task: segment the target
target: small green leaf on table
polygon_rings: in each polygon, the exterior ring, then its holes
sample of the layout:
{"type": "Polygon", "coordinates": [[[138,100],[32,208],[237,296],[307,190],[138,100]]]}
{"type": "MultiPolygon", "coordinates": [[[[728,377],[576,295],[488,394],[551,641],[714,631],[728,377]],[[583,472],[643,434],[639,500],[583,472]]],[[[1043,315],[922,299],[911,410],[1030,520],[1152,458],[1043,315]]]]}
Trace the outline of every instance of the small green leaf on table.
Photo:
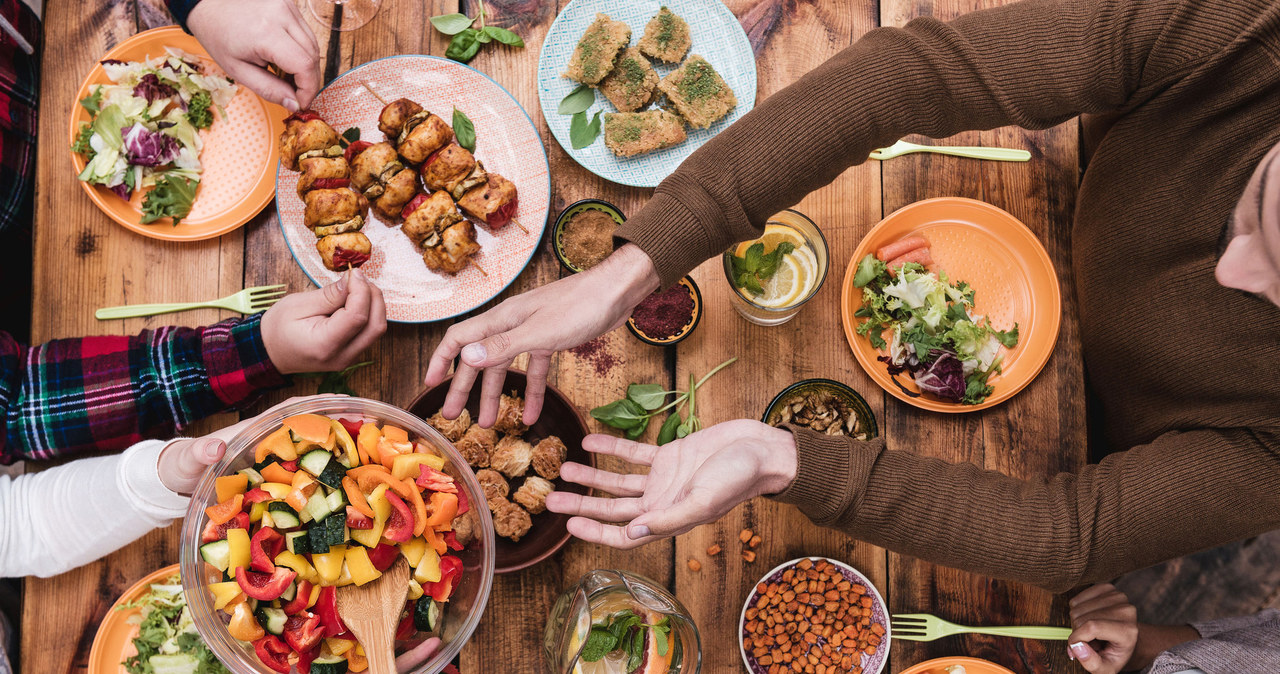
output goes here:
{"type": "Polygon", "coordinates": [[[558,114],[565,115],[572,115],[577,113],[584,112],[589,109],[596,99],[595,90],[587,85],[580,85],[569,94],[560,102],[557,110],[558,114]]]}
{"type": "Polygon", "coordinates": [[[454,35],[446,51],[446,56],[453,60],[466,63],[473,59],[482,44],[478,39],[479,31],[472,28],[468,28],[454,35]]]}
{"type": "Polygon", "coordinates": [[[458,13],[454,13],[430,17],[430,21],[435,28],[442,33],[449,35],[455,35],[465,30],[470,27],[474,20],[470,17],[464,14],[458,13]]]}
{"type": "Polygon", "coordinates": [[[601,122],[600,118],[601,112],[597,111],[589,123],[585,112],[579,112],[574,114],[571,121],[570,132],[571,145],[575,149],[582,149],[591,145],[600,134],[601,122]]]}

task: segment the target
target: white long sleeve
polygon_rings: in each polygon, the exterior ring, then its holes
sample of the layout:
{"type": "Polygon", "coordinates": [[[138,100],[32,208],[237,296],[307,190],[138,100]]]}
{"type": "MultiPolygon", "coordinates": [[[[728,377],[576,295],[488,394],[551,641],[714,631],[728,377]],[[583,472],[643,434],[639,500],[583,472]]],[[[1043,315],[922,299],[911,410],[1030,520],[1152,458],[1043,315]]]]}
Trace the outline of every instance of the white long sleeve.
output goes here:
{"type": "Polygon", "coordinates": [[[167,442],[151,440],[138,443],[118,455],[82,459],[34,474],[0,478],[0,577],[53,576],[100,558],[185,514],[189,499],[169,490],[160,480],[157,469],[159,455],[167,442]]]}

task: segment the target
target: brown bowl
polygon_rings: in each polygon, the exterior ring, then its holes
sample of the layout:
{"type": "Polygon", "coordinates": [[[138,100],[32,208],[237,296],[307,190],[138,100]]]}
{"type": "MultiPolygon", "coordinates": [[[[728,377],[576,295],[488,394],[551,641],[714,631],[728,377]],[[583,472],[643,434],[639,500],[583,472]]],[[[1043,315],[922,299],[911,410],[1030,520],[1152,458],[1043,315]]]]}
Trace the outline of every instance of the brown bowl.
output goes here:
{"type": "MultiPolygon", "coordinates": [[[[532,529],[517,543],[502,537],[495,537],[495,573],[507,573],[525,569],[550,557],[567,543],[570,537],[567,527],[568,515],[545,511],[532,517],[532,529]]],[[[584,416],[563,393],[548,384],[542,412],[538,420],[522,437],[533,444],[550,435],[557,435],[567,446],[567,460],[586,465],[595,466],[594,455],[582,449],[582,441],[589,432],[584,416]]],[[[452,381],[451,374],[445,381],[419,395],[406,409],[424,420],[435,414],[442,406],[452,381]]],[[[527,378],[523,371],[508,370],[503,387],[504,392],[515,391],[523,396],[527,378]]],[[[481,389],[478,380],[467,399],[466,408],[475,420],[479,415],[481,389]]],[[[588,495],[592,493],[589,488],[558,478],[552,482],[557,490],[588,495]]]]}

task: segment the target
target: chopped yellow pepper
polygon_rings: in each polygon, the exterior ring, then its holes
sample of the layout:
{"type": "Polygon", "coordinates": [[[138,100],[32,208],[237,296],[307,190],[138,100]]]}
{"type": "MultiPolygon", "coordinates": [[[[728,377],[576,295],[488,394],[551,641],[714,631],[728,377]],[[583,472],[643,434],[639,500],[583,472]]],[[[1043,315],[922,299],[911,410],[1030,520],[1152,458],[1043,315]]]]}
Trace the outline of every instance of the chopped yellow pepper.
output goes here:
{"type": "Polygon", "coordinates": [[[330,652],[336,656],[342,656],[353,648],[356,642],[348,639],[329,638],[325,638],[324,642],[330,652]]]}
{"type": "Polygon", "coordinates": [[[346,545],[332,546],[328,553],[317,553],[312,555],[312,562],[320,577],[322,583],[331,585],[336,583],[342,571],[342,565],[345,558],[346,550],[346,545]]]}
{"type": "Polygon", "coordinates": [[[242,641],[251,642],[263,637],[265,632],[253,614],[248,602],[242,602],[237,604],[228,626],[228,631],[231,636],[242,641]]]}
{"type": "Polygon", "coordinates": [[[350,585],[354,583],[349,567],[344,560],[341,566],[339,576],[335,583],[335,586],[340,587],[350,585]]]}
{"type": "Polygon", "coordinates": [[[444,467],[444,458],[431,454],[414,453],[397,455],[393,458],[392,475],[397,479],[402,479],[416,480],[420,473],[420,465],[427,465],[437,470],[444,467]]]}
{"type": "Polygon", "coordinates": [[[233,576],[237,568],[248,567],[251,561],[250,550],[250,538],[248,532],[243,529],[236,528],[227,530],[227,539],[229,546],[229,563],[227,572],[233,576]]]}
{"type": "Polygon", "coordinates": [[[381,484],[373,490],[369,497],[368,501],[374,512],[373,528],[364,530],[356,529],[349,530],[351,539],[369,548],[374,548],[380,543],[386,522],[389,517],[391,510],[390,502],[384,496],[388,488],[386,484],[381,484]]]}
{"type": "Polygon", "coordinates": [[[409,591],[408,596],[410,600],[415,600],[423,596],[424,592],[420,583],[411,577],[409,583],[409,591]]]}
{"type": "Polygon", "coordinates": [[[272,496],[272,500],[282,500],[294,489],[290,484],[286,484],[274,482],[264,482],[258,486],[272,496]]]}
{"type": "Polygon", "coordinates": [[[355,545],[348,547],[346,554],[346,565],[349,570],[352,580],[357,585],[362,585],[376,579],[382,575],[373,565],[364,546],[355,545]]]}
{"type": "Polygon", "coordinates": [[[417,567],[428,546],[425,540],[421,538],[415,537],[404,543],[400,544],[399,548],[402,555],[404,556],[411,567],[417,567]]]}
{"type": "Polygon", "coordinates": [[[294,460],[298,458],[296,449],[290,437],[289,429],[283,426],[262,440],[255,450],[255,462],[260,463],[269,455],[275,455],[282,461],[294,460]]]}
{"type": "Polygon", "coordinates": [[[299,578],[313,583],[318,577],[316,569],[302,556],[286,550],[284,550],[275,557],[274,562],[277,566],[282,566],[291,569],[297,573],[299,578]]]}
{"type": "Polygon", "coordinates": [[[307,604],[308,609],[312,608],[317,602],[321,593],[322,589],[321,585],[316,584],[312,586],[310,597],[307,604]]]}
{"type": "Polygon", "coordinates": [[[267,511],[267,504],[264,502],[256,502],[251,505],[249,515],[251,523],[255,523],[259,522],[267,511]]]}
{"type": "MultiPolygon", "coordinates": [[[[354,441],[344,426],[337,419],[331,419],[331,424],[338,446],[347,457],[351,467],[356,467],[361,465],[360,458],[354,441]]],[[[335,452],[335,458],[339,454],[335,452]]]]}
{"type": "Polygon", "coordinates": [[[425,551],[416,568],[412,578],[419,583],[438,582],[441,578],[441,573],[440,556],[432,549],[428,547],[425,551]]]}
{"type": "Polygon", "coordinates": [[[243,593],[236,580],[227,582],[213,583],[207,586],[214,598],[214,609],[221,609],[232,603],[236,596],[243,593]]]}

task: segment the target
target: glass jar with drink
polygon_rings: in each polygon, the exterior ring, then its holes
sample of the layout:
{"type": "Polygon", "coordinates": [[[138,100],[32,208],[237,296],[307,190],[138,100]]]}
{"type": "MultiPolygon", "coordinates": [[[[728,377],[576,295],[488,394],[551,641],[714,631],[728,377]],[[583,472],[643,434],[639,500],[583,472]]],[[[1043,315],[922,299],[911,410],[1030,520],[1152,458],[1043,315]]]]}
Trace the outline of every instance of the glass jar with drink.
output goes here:
{"type": "Polygon", "coordinates": [[[762,238],[738,243],[724,253],[723,260],[726,276],[733,291],[733,307],[747,320],[760,325],[779,325],[793,318],[804,304],[815,295],[824,282],[829,266],[829,252],[825,237],[812,220],[797,211],[788,209],[768,219],[762,238]]]}

